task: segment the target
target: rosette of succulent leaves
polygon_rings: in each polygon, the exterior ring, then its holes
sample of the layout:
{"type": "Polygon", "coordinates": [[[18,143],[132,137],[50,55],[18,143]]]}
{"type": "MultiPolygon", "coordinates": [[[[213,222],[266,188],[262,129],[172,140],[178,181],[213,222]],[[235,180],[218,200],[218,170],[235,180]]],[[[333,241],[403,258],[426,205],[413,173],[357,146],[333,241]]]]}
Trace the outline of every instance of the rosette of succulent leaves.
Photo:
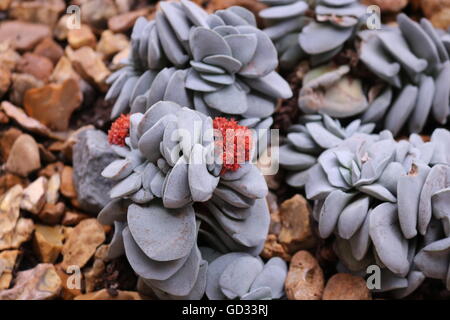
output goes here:
{"type": "Polygon", "coordinates": [[[270,7],[260,11],[259,16],[266,20],[267,27],[263,30],[275,43],[280,58],[280,65],[285,68],[293,68],[302,59],[309,58],[313,66],[321,64],[330,60],[343,49],[345,42],[353,38],[364,20],[363,18],[366,14],[366,6],[360,4],[358,0],[315,0],[310,1],[304,0],[259,0],[270,7]]]}
{"type": "Polygon", "coordinates": [[[201,112],[211,117],[224,116],[232,116],[236,119],[246,119],[246,126],[262,129],[269,128],[273,121],[271,117],[279,98],[288,98],[292,96],[292,92],[288,84],[275,70],[278,64],[277,52],[270,38],[263,32],[257,28],[254,15],[245,8],[235,6],[209,14],[193,2],[186,0],[178,2],[161,1],[154,20],[149,21],[142,17],[136,21],[131,37],[131,52],[125,66],[111,75],[107,82],[112,84],[105,99],[115,102],[110,118],[114,119],[125,113],[143,113],[155,103],[162,100],[175,102],[201,112]]]}
{"type": "Polygon", "coordinates": [[[358,116],[365,123],[373,122],[383,129],[388,129],[396,136],[402,131],[413,133],[422,132],[428,120],[434,119],[438,125],[446,124],[450,111],[450,35],[446,31],[434,28],[428,20],[424,18],[419,23],[412,20],[404,14],[398,14],[397,19],[398,26],[382,26],[380,30],[363,30],[358,33],[358,55],[361,62],[356,68],[364,66],[373,73],[368,80],[354,75],[353,70],[349,65],[338,66],[331,64],[313,69],[305,76],[298,100],[299,108],[306,113],[322,112],[337,118],[344,118],[358,116]]]}
{"type": "Polygon", "coordinates": [[[346,139],[357,133],[371,133],[376,125],[372,124],[361,124],[361,120],[358,119],[353,121],[347,126],[343,127],[338,119],[333,119],[329,116],[325,114],[317,114],[315,115],[306,115],[300,116],[297,124],[291,126],[288,130],[285,144],[280,147],[279,152],[279,163],[281,167],[287,171],[286,181],[288,185],[297,188],[303,188],[308,179],[309,173],[317,162],[318,158],[323,151],[338,146],[346,139]]]}
{"type": "MultiPolygon", "coordinates": [[[[207,275],[212,271],[214,277],[220,276],[208,268],[208,261],[199,248],[200,244],[212,248],[219,253],[242,252],[255,259],[249,264],[253,269],[254,261],[262,262],[255,257],[261,252],[268,232],[270,217],[265,197],[268,191],[264,178],[255,165],[249,162],[252,144],[250,131],[233,121],[222,118],[211,119],[200,112],[166,101],[162,101],[155,104],[144,113],[133,113],[129,119],[129,133],[124,146],[112,145],[113,149],[120,157],[104,169],[102,176],[118,181],[110,192],[112,200],[99,214],[99,219],[103,224],[115,224],[115,232],[110,246],[109,257],[116,257],[125,253],[134,271],[139,275],[144,286],[152,288],[155,294],[161,297],[177,299],[201,299],[207,284],[207,275]],[[227,135],[226,130],[235,128],[236,135],[231,138],[234,144],[230,149],[225,149],[226,144],[212,129],[227,135]],[[237,147],[241,142],[246,147],[242,151],[237,147]],[[231,163],[224,158],[231,157],[231,163]]],[[[237,292],[257,296],[260,292],[252,292],[260,287],[245,288],[237,281],[223,275],[224,292],[238,286],[237,292]]],[[[263,270],[258,283],[274,285],[271,297],[279,297],[279,282],[264,278],[270,276],[263,270]]],[[[267,298],[267,286],[264,285],[263,295],[267,298]]]]}
{"type": "Polygon", "coordinates": [[[413,133],[408,140],[395,141],[389,131],[384,131],[379,134],[367,134],[357,133],[321,154],[316,163],[311,169],[305,187],[307,198],[315,201],[313,215],[318,224],[319,234],[323,239],[335,235],[334,247],[341,263],[340,269],[356,273],[365,272],[367,267],[374,264],[378,265],[382,271],[380,291],[393,291],[394,296],[403,297],[414,291],[426,277],[448,279],[449,246],[450,214],[448,203],[450,175],[450,132],[444,129],[436,129],[427,143],[419,136],[413,133]]]}

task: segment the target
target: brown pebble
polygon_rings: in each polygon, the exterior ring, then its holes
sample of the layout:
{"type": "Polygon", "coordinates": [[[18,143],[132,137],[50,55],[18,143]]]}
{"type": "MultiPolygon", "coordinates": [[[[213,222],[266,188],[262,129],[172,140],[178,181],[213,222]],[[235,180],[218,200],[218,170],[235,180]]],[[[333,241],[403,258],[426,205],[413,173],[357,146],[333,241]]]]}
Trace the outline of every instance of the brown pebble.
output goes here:
{"type": "Polygon", "coordinates": [[[367,286],[366,282],[363,278],[358,276],[354,276],[350,274],[343,273],[339,273],[332,276],[328,281],[324,290],[323,296],[323,300],[371,300],[371,294],[367,286]]]}

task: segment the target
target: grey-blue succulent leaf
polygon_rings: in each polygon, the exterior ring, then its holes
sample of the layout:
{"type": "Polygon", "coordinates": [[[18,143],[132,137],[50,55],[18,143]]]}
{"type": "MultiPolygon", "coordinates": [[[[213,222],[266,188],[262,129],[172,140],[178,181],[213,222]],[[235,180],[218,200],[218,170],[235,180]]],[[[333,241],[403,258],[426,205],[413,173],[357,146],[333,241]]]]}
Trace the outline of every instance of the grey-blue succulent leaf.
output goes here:
{"type": "Polygon", "coordinates": [[[386,117],[385,124],[385,128],[391,131],[394,136],[397,135],[413,111],[417,101],[419,91],[417,87],[412,85],[406,85],[402,90],[390,109],[386,117]]]}
{"type": "Polygon", "coordinates": [[[135,203],[140,204],[144,204],[150,202],[152,199],[153,201],[154,196],[149,190],[145,190],[142,188],[140,189],[128,197],[135,203]]]}
{"type": "Polygon", "coordinates": [[[385,292],[395,290],[407,289],[408,287],[408,281],[406,277],[396,275],[388,269],[384,268],[382,270],[381,276],[381,280],[380,289],[373,289],[373,292],[385,292]]]}
{"type": "Polygon", "coordinates": [[[160,5],[160,9],[164,14],[171,26],[178,39],[183,45],[189,41],[189,32],[191,25],[189,20],[185,14],[182,9],[178,8],[174,3],[168,2],[162,2],[160,5]]]}
{"type": "Polygon", "coordinates": [[[308,180],[305,186],[305,190],[307,198],[310,199],[317,200],[326,198],[328,194],[332,192],[337,189],[328,183],[326,174],[320,165],[316,164],[317,165],[312,166],[309,170],[308,180]]]}
{"type": "Polygon", "coordinates": [[[431,141],[435,144],[435,150],[432,158],[430,162],[432,164],[446,164],[450,163],[450,132],[447,130],[437,128],[439,129],[435,129],[431,137],[431,141]]]}
{"type": "Polygon", "coordinates": [[[214,191],[214,195],[218,197],[229,204],[238,208],[249,208],[254,205],[255,201],[255,199],[249,198],[236,192],[230,188],[227,187],[221,184],[219,184],[217,188],[214,191]]]}
{"type": "Polygon", "coordinates": [[[117,159],[110,163],[101,173],[103,177],[110,179],[117,180],[121,180],[128,176],[132,171],[133,173],[133,162],[129,159],[117,159]]]}
{"type": "Polygon", "coordinates": [[[189,204],[193,201],[191,195],[189,187],[188,170],[189,165],[184,157],[180,157],[175,165],[171,170],[166,177],[163,190],[163,196],[162,196],[164,207],[169,208],[180,208],[185,206],[189,204]]]}
{"type": "Polygon", "coordinates": [[[203,97],[205,102],[209,107],[224,113],[233,114],[241,114],[246,112],[248,108],[247,102],[246,93],[234,84],[223,87],[217,91],[204,93],[203,97]]]}
{"type": "Polygon", "coordinates": [[[358,190],[371,196],[379,200],[394,203],[398,202],[396,198],[390,191],[380,184],[374,183],[375,184],[367,185],[362,185],[357,187],[358,190]]]}
{"type": "Polygon", "coordinates": [[[185,0],[181,0],[181,4],[183,7],[186,14],[189,18],[196,26],[207,27],[208,27],[208,21],[207,23],[208,14],[200,7],[193,2],[191,1],[185,0]]]}
{"type": "Polygon", "coordinates": [[[253,91],[247,95],[247,104],[248,108],[246,112],[242,114],[244,120],[250,118],[262,118],[271,117],[275,110],[277,104],[277,100],[258,92],[253,91]]]}
{"type": "Polygon", "coordinates": [[[271,300],[272,298],[272,289],[269,287],[260,287],[256,289],[247,293],[240,297],[240,300],[271,300]]]}
{"type": "Polygon", "coordinates": [[[245,78],[244,81],[247,85],[259,92],[275,98],[287,99],[291,98],[293,94],[291,89],[288,83],[287,83],[277,72],[273,71],[262,77],[258,78],[245,78]]]}
{"type": "MultiPolygon", "coordinates": [[[[427,246],[417,254],[414,260],[415,265],[424,273],[426,277],[437,279],[447,279],[448,269],[449,269],[450,257],[448,254],[438,254],[428,251],[423,250],[428,248],[427,246]]],[[[432,242],[429,246],[433,245],[432,242]]]]}
{"type": "Polygon", "coordinates": [[[300,45],[304,51],[311,55],[327,52],[336,48],[342,45],[346,41],[350,38],[353,32],[353,28],[341,28],[313,21],[309,24],[303,28],[302,32],[300,33],[299,40],[300,45]]]}
{"type": "MultiPolygon", "coordinates": [[[[222,85],[208,81],[208,80],[201,77],[201,74],[192,68],[188,70],[188,71],[185,84],[186,88],[192,90],[202,92],[213,92],[219,90],[222,86],[222,85]]],[[[197,106],[196,102],[194,105],[197,106]]]]}
{"type": "Polygon", "coordinates": [[[124,245],[124,241],[122,236],[122,232],[126,226],[125,222],[114,221],[114,233],[108,248],[107,257],[110,260],[115,259],[121,256],[125,253],[124,245]]]}
{"type": "Polygon", "coordinates": [[[169,278],[165,280],[144,280],[152,285],[151,286],[155,287],[171,295],[176,296],[187,296],[193,289],[197,281],[200,269],[200,265],[202,261],[200,251],[195,243],[188,258],[182,267],[173,275],[169,278]]]}
{"type": "Polygon", "coordinates": [[[172,67],[173,68],[165,68],[158,73],[146,94],[147,100],[148,105],[152,106],[158,102],[163,100],[168,84],[173,74],[175,73],[176,69],[172,67]]]}
{"type": "Polygon", "coordinates": [[[324,127],[321,123],[311,122],[306,124],[306,128],[307,128],[309,133],[314,140],[316,144],[317,144],[324,149],[328,149],[333,148],[339,145],[342,141],[342,139],[338,137],[324,127]]]}
{"type": "Polygon", "coordinates": [[[260,288],[269,287],[271,292],[270,298],[275,299],[280,299],[284,294],[284,285],[285,279],[287,275],[287,265],[285,261],[278,257],[274,257],[269,260],[264,266],[260,274],[257,275],[250,288],[250,292],[253,292],[260,288]]]}
{"type": "Polygon", "coordinates": [[[323,150],[313,139],[309,133],[297,132],[287,133],[287,138],[290,144],[291,145],[299,152],[303,152],[311,154],[316,154],[323,150]]]}
{"type": "Polygon", "coordinates": [[[432,106],[432,110],[434,118],[441,124],[447,124],[447,119],[450,113],[449,99],[450,93],[450,63],[448,60],[442,68],[436,78],[435,83],[435,93],[432,106]]]}
{"type": "Polygon", "coordinates": [[[238,220],[230,218],[222,213],[220,208],[209,205],[211,212],[217,221],[228,234],[238,243],[247,247],[257,246],[265,240],[269,229],[270,219],[270,215],[268,209],[267,204],[265,199],[256,199],[254,205],[247,209],[251,212],[244,214],[248,216],[248,218],[244,220],[238,220]]]}
{"type": "Polygon", "coordinates": [[[114,199],[109,202],[100,212],[97,217],[99,222],[104,225],[113,225],[115,221],[126,222],[126,218],[128,206],[131,203],[125,199],[120,198],[118,199],[114,199]]]}
{"type": "Polygon", "coordinates": [[[397,206],[390,203],[383,203],[374,208],[370,216],[370,236],[376,249],[378,256],[384,265],[392,272],[403,277],[408,273],[410,267],[408,259],[408,241],[404,238],[398,225],[397,206]]]}
{"type": "Polygon", "coordinates": [[[318,159],[318,161],[325,173],[327,174],[328,182],[334,187],[346,190],[350,189],[351,185],[349,185],[344,177],[341,172],[338,160],[335,154],[332,150],[328,150],[322,153],[318,159]]]}
{"type": "Polygon", "coordinates": [[[259,16],[264,19],[286,19],[290,18],[295,17],[304,13],[308,10],[308,3],[301,1],[294,1],[294,2],[284,5],[271,7],[264,9],[259,12],[259,16]]]}
{"type": "Polygon", "coordinates": [[[257,48],[258,42],[258,37],[254,34],[232,34],[224,37],[224,39],[228,44],[231,49],[232,55],[235,59],[239,60],[244,66],[250,63],[255,54],[257,48]]]}
{"type": "Polygon", "coordinates": [[[191,93],[187,89],[185,85],[185,81],[188,70],[178,70],[173,73],[168,82],[163,98],[163,100],[167,101],[171,101],[185,107],[192,107],[191,100],[191,93]]]}
{"type": "Polygon", "coordinates": [[[431,39],[436,47],[440,60],[441,63],[446,61],[449,60],[449,54],[446,49],[444,44],[440,38],[438,31],[437,31],[429,20],[423,17],[420,21],[420,25],[422,28],[427,34],[431,39]]]}
{"type": "Polygon", "coordinates": [[[138,245],[149,258],[158,261],[170,261],[179,259],[188,255],[194,245],[196,237],[196,231],[195,214],[193,209],[190,205],[180,209],[173,210],[164,208],[160,202],[154,201],[147,206],[140,206],[133,204],[129,206],[127,219],[129,228],[134,239],[138,245]]]}
{"type": "Polygon", "coordinates": [[[203,60],[204,63],[213,65],[214,66],[219,67],[226,70],[228,73],[233,74],[239,71],[242,67],[242,65],[239,60],[238,60],[234,58],[230,55],[224,55],[218,54],[220,55],[213,55],[205,57],[203,60]]]}
{"type": "Polygon", "coordinates": [[[156,27],[159,34],[159,39],[165,54],[170,62],[172,62],[174,66],[180,67],[184,65],[190,59],[186,52],[181,43],[178,39],[168,20],[162,12],[157,12],[155,20],[156,20],[156,27]]]}
{"type": "Polygon", "coordinates": [[[353,235],[349,240],[350,245],[352,254],[356,260],[361,261],[367,254],[371,243],[370,234],[370,216],[373,209],[369,209],[368,213],[367,213],[363,223],[357,231],[353,235]]]}
{"type": "Polygon", "coordinates": [[[428,62],[428,70],[431,71],[439,64],[440,60],[437,49],[432,39],[423,29],[419,24],[411,19],[403,13],[402,13],[397,16],[397,22],[400,29],[403,35],[406,39],[414,54],[428,62]]]}
{"type": "Polygon", "coordinates": [[[362,225],[368,213],[370,201],[369,197],[365,196],[352,202],[345,207],[339,217],[337,228],[339,236],[344,239],[349,240],[357,231],[362,225]]]}
{"type": "Polygon", "coordinates": [[[138,135],[141,136],[148,130],[154,126],[157,122],[165,116],[170,114],[174,114],[182,108],[178,104],[168,101],[159,101],[151,106],[145,113],[143,118],[139,124],[138,129],[138,135]]]}
{"type": "Polygon", "coordinates": [[[383,90],[381,94],[370,103],[367,109],[363,114],[361,119],[364,123],[371,122],[376,122],[382,119],[390,105],[391,105],[393,93],[392,91],[392,87],[388,86],[387,88],[383,90]]]}
{"type": "Polygon", "coordinates": [[[292,172],[287,174],[286,179],[286,183],[291,186],[295,188],[304,188],[309,178],[309,171],[308,169],[303,171],[292,173],[292,172]]]}
{"type": "MultiPolygon", "coordinates": [[[[282,39],[290,34],[294,35],[295,39],[298,39],[298,32],[312,20],[309,17],[301,16],[300,17],[296,17],[288,19],[284,19],[277,23],[267,27],[263,30],[273,41],[277,40],[282,39]]],[[[260,15],[262,13],[264,9],[260,11],[260,15]]]]}
{"type": "Polygon", "coordinates": [[[432,206],[431,199],[433,194],[442,189],[448,187],[448,181],[450,181],[450,172],[447,165],[438,164],[432,167],[424,183],[420,196],[419,208],[418,217],[418,229],[420,234],[424,235],[427,231],[428,226],[432,217],[432,206]]]}
{"type": "Polygon", "coordinates": [[[239,179],[235,180],[221,181],[222,184],[249,198],[255,199],[258,198],[264,198],[268,192],[268,188],[264,178],[262,174],[258,168],[254,165],[252,165],[247,173],[239,179]]]}
{"type": "Polygon", "coordinates": [[[422,272],[413,270],[407,275],[408,287],[395,290],[394,290],[393,294],[396,299],[400,299],[404,298],[408,296],[412,293],[422,284],[426,277],[425,276],[422,272]]]}
{"type": "Polygon", "coordinates": [[[105,101],[110,101],[114,100],[118,98],[120,94],[122,89],[130,76],[128,72],[124,68],[120,70],[112,74],[112,75],[117,77],[112,81],[111,82],[111,86],[108,91],[105,97],[105,101]]]}
{"type": "Polygon", "coordinates": [[[248,256],[245,253],[237,252],[227,254],[223,255],[216,259],[209,265],[207,275],[206,296],[211,300],[223,300],[227,298],[223,293],[220,287],[219,281],[221,276],[225,270],[228,266],[235,263],[239,258],[248,256]]]}
{"type": "Polygon", "coordinates": [[[219,286],[223,294],[229,299],[234,299],[242,296],[248,292],[253,282],[257,276],[263,269],[263,263],[258,259],[249,255],[237,258],[233,263],[227,265],[220,276],[219,281],[219,286]]]}
{"type": "Polygon", "coordinates": [[[160,143],[163,138],[165,128],[169,122],[177,120],[176,116],[172,114],[168,114],[159,119],[154,125],[143,133],[139,140],[138,146],[140,151],[145,158],[151,162],[155,161],[161,156],[160,149],[160,143]]]}
{"type": "Polygon", "coordinates": [[[434,217],[438,219],[442,219],[450,216],[450,187],[447,187],[447,188],[440,190],[436,192],[432,195],[432,209],[434,217]]]}
{"type": "Polygon", "coordinates": [[[344,209],[350,202],[355,195],[351,193],[346,193],[340,190],[335,190],[330,193],[326,198],[321,210],[319,217],[319,233],[322,238],[328,238],[332,234],[336,227],[340,216],[344,209]]]}
{"type": "Polygon", "coordinates": [[[114,104],[113,108],[111,112],[111,119],[114,119],[118,117],[123,113],[129,108],[130,96],[131,98],[132,91],[138,79],[138,77],[129,77],[126,81],[117,99],[114,104]]]}
{"type": "Polygon", "coordinates": [[[171,261],[157,261],[150,258],[141,250],[133,238],[128,227],[123,230],[123,237],[125,252],[128,260],[134,271],[140,276],[145,279],[166,280],[175,274],[184,264],[190,255],[171,261]]]}
{"type": "Polygon", "coordinates": [[[388,165],[384,170],[377,182],[388,190],[394,195],[398,195],[397,189],[398,191],[397,185],[400,178],[408,173],[404,169],[401,163],[397,162],[392,162],[388,164],[388,165]]]}
{"type": "Polygon", "coordinates": [[[188,166],[188,176],[189,188],[192,199],[195,202],[204,202],[208,200],[212,197],[214,190],[217,186],[219,182],[220,178],[212,175],[207,168],[205,149],[199,144],[195,144],[192,149],[188,166]]]}
{"type": "Polygon", "coordinates": [[[435,94],[435,83],[432,77],[422,75],[420,79],[418,95],[416,105],[414,106],[414,110],[409,121],[409,131],[418,133],[422,131],[432,107],[433,102],[435,94]]]}
{"type": "Polygon", "coordinates": [[[279,150],[280,157],[279,162],[281,166],[289,170],[304,170],[309,168],[316,164],[317,162],[316,158],[312,156],[307,154],[303,154],[299,152],[290,145],[282,145],[279,150]]]}
{"type": "Polygon", "coordinates": [[[431,169],[427,166],[422,164],[418,164],[413,166],[412,170],[406,175],[402,176],[398,179],[397,190],[398,212],[400,227],[406,239],[411,239],[417,235],[417,227],[419,204],[420,195],[427,176],[431,169]]]}
{"type": "Polygon", "coordinates": [[[136,173],[132,173],[124,179],[119,182],[111,189],[110,193],[110,197],[114,199],[115,198],[119,198],[127,196],[132,194],[140,189],[142,185],[142,177],[140,174],[136,173]]]}
{"type": "Polygon", "coordinates": [[[333,245],[334,250],[338,257],[340,261],[346,268],[350,273],[359,272],[363,269],[365,271],[368,266],[374,263],[373,256],[369,254],[365,255],[362,259],[358,260],[353,256],[350,244],[348,240],[343,239],[336,235],[336,240],[333,245]]]}
{"type": "Polygon", "coordinates": [[[221,252],[217,251],[212,248],[204,246],[200,246],[199,249],[201,253],[203,259],[208,262],[208,264],[212,263],[215,259],[219,258],[222,254],[221,252]]]}

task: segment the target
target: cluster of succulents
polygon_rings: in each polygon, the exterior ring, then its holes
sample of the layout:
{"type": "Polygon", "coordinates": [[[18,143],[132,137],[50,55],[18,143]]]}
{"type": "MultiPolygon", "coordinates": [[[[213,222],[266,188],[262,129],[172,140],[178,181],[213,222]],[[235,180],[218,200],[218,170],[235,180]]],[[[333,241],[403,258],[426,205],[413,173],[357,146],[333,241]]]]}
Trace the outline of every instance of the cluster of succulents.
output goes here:
{"type": "Polygon", "coordinates": [[[298,123],[289,127],[286,139],[286,144],[280,147],[279,154],[279,161],[281,166],[288,171],[286,182],[291,186],[297,188],[303,188],[307,182],[310,170],[317,164],[318,158],[323,151],[337,146],[346,139],[357,133],[364,133],[368,134],[372,132],[375,126],[374,124],[367,124],[361,125],[361,121],[357,119],[350,123],[347,127],[343,127],[339,121],[325,114],[321,115],[304,115],[299,118],[298,123]]]}
{"type": "Polygon", "coordinates": [[[233,115],[237,120],[244,119],[254,127],[267,129],[272,123],[271,117],[279,98],[288,98],[293,95],[287,82],[275,71],[278,64],[277,52],[270,38],[263,32],[257,28],[254,15],[246,9],[235,6],[209,14],[190,0],[182,0],[178,2],[161,1],[154,20],[148,21],[142,17],[137,20],[131,36],[131,52],[125,66],[111,75],[107,82],[112,84],[105,99],[115,102],[111,116],[114,119],[124,113],[143,113],[157,101],[171,101],[198,111],[212,117],[233,115]]]}
{"type": "Polygon", "coordinates": [[[353,38],[360,25],[362,19],[366,14],[366,7],[357,0],[315,0],[311,1],[303,0],[259,0],[263,3],[268,5],[268,9],[263,9],[259,14],[261,18],[265,19],[268,26],[264,30],[275,43],[280,57],[280,64],[287,68],[292,67],[303,58],[309,57],[314,66],[328,61],[341,51],[346,41],[353,38]]]}
{"type": "MultiPolygon", "coordinates": [[[[150,287],[156,295],[174,298],[199,298],[203,297],[206,275],[212,272],[208,268],[208,262],[202,256],[198,243],[204,244],[220,253],[241,252],[253,257],[261,252],[268,232],[270,217],[265,197],[268,190],[264,178],[255,165],[249,161],[252,150],[251,133],[247,128],[238,125],[236,121],[219,118],[212,119],[199,112],[168,101],[160,101],[152,106],[144,113],[135,113],[129,116],[129,132],[124,139],[125,145],[112,145],[113,149],[119,157],[103,170],[102,175],[117,182],[110,192],[112,200],[99,214],[99,220],[105,224],[115,224],[115,233],[111,243],[109,255],[114,258],[125,253],[130,264],[146,286],[150,287]],[[230,136],[230,130],[234,130],[234,136],[230,136]],[[233,144],[229,150],[229,140],[233,144]],[[242,151],[237,147],[242,144],[242,151]]],[[[109,135],[116,141],[121,130],[113,125],[109,135]]],[[[120,117],[117,121],[124,122],[120,117]]]]}
{"type": "Polygon", "coordinates": [[[450,63],[449,59],[450,47],[444,40],[450,36],[442,30],[435,29],[429,21],[424,18],[418,23],[403,14],[398,14],[397,19],[398,27],[386,27],[381,30],[364,31],[360,33],[361,43],[360,58],[371,71],[386,82],[386,87],[379,96],[375,99],[362,116],[363,121],[375,122],[384,119],[384,128],[389,130],[396,136],[407,123],[409,132],[421,132],[425,125],[427,120],[431,115],[440,124],[445,124],[450,113],[450,63]]]}
{"type": "MultiPolygon", "coordinates": [[[[289,156],[280,151],[280,157],[290,160],[286,168],[297,172],[287,180],[295,186],[304,186],[307,198],[314,200],[313,216],[318,223],[319,236],[326,238],[335,235],[334,248],[342,264],[342,269],[348,272],[365,272],[368,266],[374,264],[382,267],[382,282],[380,291],[393,291],[397,297],[403,297],[414,291],[426,277],[446,280],[448,268],[450,225],[449,197],[450,173],[450,132],[444,129],[435,129],[429,142],[425,142],[416,134],[412,134],[408,140],[395,141],[391,132],[386,130],[378,134],[369,134],[355,131],[346,139],[337,139],[336,130],[327,129],[320,123],[314,130],[314,141],[328,142],[328,146],[322,144],[320,148],[327,149],[318,156],[310,155],[304,127],[298,126],[302,131],[302,135],[288,140],[289,156]],[[302,170],[307,161],[309,167],[305,174],[302,170]],[[299,144],[306,149],[292,151],[299,144]],[[295,170],[295,163],[300,166],[295,170]]],[[[310,124],[309,137],[313,136],[310,124]]]]}

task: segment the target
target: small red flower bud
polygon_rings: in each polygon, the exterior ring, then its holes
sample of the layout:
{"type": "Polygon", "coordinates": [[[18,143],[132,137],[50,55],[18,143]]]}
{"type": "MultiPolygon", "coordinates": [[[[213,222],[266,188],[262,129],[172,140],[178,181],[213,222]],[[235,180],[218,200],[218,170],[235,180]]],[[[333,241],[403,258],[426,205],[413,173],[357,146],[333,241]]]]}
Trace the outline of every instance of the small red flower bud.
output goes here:
{"type": "Polygon", "coordinates": [[[115,144],[120,146],[124,146],[125,144],[125,138],[129,135],[130,119],[130,114],[126,115],[122,114],[120,117],[113,122],[109,131],[108,132],[108,140],[110,144],[115,144]]]}
{"type": "Polygon", "coordinates": [[[233,118],[229,120],[222,117],[216,117],[213,121],[213,128],[220,131],[219,137],[216,136],[215,145],[219,152],[222,152],[222,158],[223,162],[222,166],[221,175],[225,174],[228,171],[236,171],[241,167],[240,162],[245,161],[249,161],[251,144],[251,132],[249,128],[245,126],[240,126],[233,118]]]}

